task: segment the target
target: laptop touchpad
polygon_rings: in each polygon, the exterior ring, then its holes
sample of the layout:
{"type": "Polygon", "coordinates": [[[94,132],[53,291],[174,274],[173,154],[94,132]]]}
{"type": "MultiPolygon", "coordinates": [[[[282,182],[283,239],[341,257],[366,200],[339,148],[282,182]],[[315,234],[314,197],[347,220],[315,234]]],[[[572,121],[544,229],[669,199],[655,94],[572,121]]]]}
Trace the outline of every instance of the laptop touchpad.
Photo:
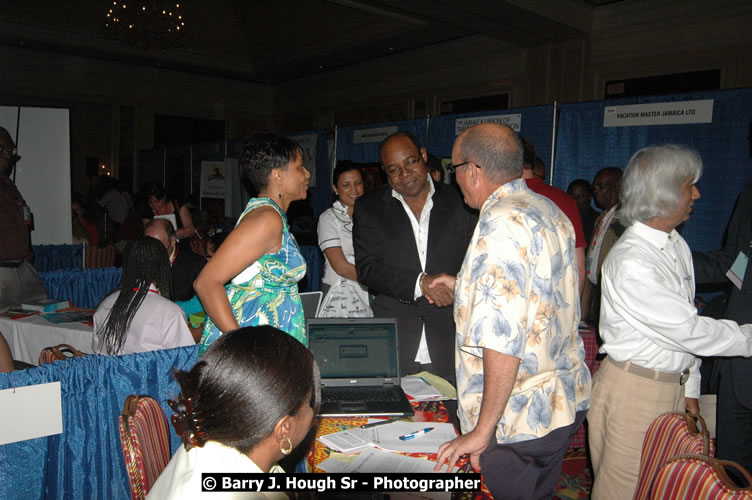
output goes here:
{"type": "Polygon", "coordinates": [[[363,402],[340,402],[340,405],[342,409],[347,410],[363,410],[367,409],[367,405],[363,402]]]}

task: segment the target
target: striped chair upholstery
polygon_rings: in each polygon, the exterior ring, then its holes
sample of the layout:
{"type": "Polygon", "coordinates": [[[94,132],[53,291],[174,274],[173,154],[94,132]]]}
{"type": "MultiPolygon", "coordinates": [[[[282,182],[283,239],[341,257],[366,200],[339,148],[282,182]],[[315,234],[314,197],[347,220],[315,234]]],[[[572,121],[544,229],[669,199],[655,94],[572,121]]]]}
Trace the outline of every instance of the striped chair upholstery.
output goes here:
{"type": "Polygon", "coordinates": [[[659,469],[651,486],[648,498],[658,500],[677,500],[696,499],[709,500],[752,499],[752,477],[745,469],[735,462],[714,459],[706,456],[689,454],[676,456],[669,460],[659,469]],[[729,479],[724,467],[737,469],[746,479],[748,486],[744,488],[739,487],[729,479]]]}
{"type": "Polygon", "coordinates": [[[649,489],[655,476],[662,465],[668,460],[675,456],[685,454],[694,454],[712,457],[714,452],[705,423],[701,416],[675,412],[669,412],[658,416],[648,429],[643,443],[640,466],[640,473],[634,497],[635,500],[643,500],[648,498],[649,489]]]}
{"type": "Polygon", "coordinates": [[[158,402],[149,396],[140,396],[130,395],[126,400],[123,411],[119,419],[119,428],[122,447],[133,500],[141,500],[145,498],[151,487],[170,460],[170,439],[167,419],[164,412],[158,402]]]}
{"type": "Polygon", "coordinates": [[[67,344],[60,344],[56,346],[44,348],[40,353],[38,365],[49,363],[60,360],[64,360],[71,357],[84,357],[86,354],[78,350],[67,344]]]}

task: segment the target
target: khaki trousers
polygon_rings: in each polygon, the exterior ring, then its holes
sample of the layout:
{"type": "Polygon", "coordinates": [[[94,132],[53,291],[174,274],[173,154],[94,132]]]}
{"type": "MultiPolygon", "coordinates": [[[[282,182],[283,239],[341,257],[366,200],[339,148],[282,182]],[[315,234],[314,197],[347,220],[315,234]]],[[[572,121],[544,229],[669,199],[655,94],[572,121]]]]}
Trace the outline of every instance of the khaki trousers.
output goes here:
{"type": "Polygon", "coordinates": [[[606,358],[593,379],[593,386],[588,417],[588,439],[594,477],[592,500],[629,500],[633,498],[638,479],[642,445],[649,426],[661,413],[684,410],[684,386],[676,382],[661,382],[628,372],[617,367],[606,358]]]}

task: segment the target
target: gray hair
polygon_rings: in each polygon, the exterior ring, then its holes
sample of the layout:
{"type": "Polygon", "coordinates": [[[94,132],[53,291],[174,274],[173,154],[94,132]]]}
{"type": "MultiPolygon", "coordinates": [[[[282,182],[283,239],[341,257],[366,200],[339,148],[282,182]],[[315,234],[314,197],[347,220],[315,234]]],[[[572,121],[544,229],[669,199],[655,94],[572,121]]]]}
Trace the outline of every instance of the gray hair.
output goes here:
{"type": "Polygon", "coordinates": [[[511,133],[511,141],[500,139],[498,135],[488,133],[480,127],[474,127],[467,130],[464,137],[459,146],[460,155],[467,161],[471,161],[480,167],[491,182],[502,184],[512,179],[518,178],[522,175],[523,161],[523,147],[517,134],[511,133]]]}
{"type": "Polygon", "coordinates": [[[683,146],[671,144],[644,148],[636,152],[631,158],[625,170],[621,184],[619,218],[626,227],[635,222],[644,222],[656,217],[667,216],[677,208],[681,194],[681,186],[688,178],[692,178],[692,183],[697,183],[702,173],[702,161],[698,153],[683,146]]]}

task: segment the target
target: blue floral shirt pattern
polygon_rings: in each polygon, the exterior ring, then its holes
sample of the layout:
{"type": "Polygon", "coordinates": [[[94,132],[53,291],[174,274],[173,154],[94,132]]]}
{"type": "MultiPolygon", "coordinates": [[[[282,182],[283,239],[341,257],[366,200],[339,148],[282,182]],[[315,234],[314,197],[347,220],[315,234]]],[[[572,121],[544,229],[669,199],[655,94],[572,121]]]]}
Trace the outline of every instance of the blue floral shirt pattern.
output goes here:
{"type": "Polygon", "coordinates": [[[589,408],[591,381],[589,370],[584,362],[584,344],[578,332],[580,313],[574,230],[568,218],[549,200],[530,191],[522,180],[515,180],[500,187],[488,198],[481,209],[478,222],[456,282],[454,312],[457,327],[455,363],[461,425],[464,434],[474,429],[480,412],[484,383],[482,350],[491,349],[521,359],[516,381],[496,432],[498,443],[520,442],[541,437],[574,421],[576,412],[589,408]]]}

